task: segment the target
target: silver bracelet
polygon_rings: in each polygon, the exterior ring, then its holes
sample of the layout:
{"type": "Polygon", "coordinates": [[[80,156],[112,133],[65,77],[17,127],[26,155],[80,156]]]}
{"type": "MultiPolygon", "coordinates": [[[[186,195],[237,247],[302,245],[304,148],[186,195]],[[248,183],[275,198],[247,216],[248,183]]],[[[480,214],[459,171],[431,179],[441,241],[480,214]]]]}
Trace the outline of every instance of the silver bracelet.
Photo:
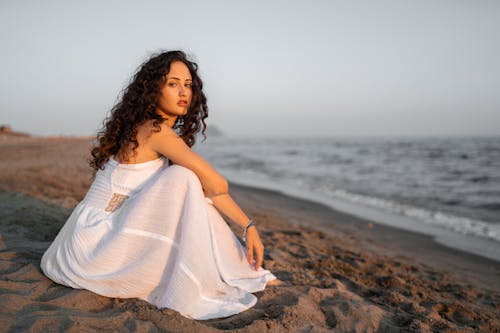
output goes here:
{"type": "Polygon", "coordinates": [[[254,221],[250,219],[248,223],[244,228],[243,232],[243,236],[242,237],[245,243],[246,243],[246,234],[247,230],[250,226],[255,225],[255,222],[254,221]]]}

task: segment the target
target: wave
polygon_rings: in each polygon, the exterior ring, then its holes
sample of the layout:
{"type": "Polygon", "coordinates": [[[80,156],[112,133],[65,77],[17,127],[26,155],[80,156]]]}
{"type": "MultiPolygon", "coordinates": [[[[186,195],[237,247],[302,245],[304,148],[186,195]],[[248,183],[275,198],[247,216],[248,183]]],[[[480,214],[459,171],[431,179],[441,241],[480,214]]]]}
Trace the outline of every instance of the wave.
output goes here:
{"type": "Polygon", "coordinates": [[[500,224],[494,224],[468,218],[456,216],[451,214],[439,211],[433,211],[422,208],[396,202],[391,200],[370,196],[352,193],[344,190],[336,190],[333,194],[336,198],[346,200],[350,202],[384,210],[412,218],[424,223],[442,227],[462,234],[488,238],[500,242],[500,224]]]}

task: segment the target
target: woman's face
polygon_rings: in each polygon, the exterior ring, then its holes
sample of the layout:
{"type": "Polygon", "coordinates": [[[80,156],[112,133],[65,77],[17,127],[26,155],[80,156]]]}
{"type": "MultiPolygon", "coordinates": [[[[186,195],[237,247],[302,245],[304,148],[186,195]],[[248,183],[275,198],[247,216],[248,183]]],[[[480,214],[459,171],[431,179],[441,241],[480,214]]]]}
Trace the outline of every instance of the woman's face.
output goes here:
{"type": "Polygon", "coordinates": [[[168,118],[175,117],[187,114],[189,108],[191,104],[192,94],[192,78],[188,68],[182,61],[175,61],[170,64],[170,69],[166,77],[166,82],[163,88],[161,89],[158,104],[158,110],[162,115],[164,117],[168,118]]]}

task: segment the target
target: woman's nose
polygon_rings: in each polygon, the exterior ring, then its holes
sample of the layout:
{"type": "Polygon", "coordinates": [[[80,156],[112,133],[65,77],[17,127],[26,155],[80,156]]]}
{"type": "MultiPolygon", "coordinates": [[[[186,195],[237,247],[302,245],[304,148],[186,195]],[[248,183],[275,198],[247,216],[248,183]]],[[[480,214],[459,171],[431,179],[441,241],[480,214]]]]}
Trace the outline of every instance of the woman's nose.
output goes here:
{"type": "Polygon", "coordinates": [[[186,88],[182,86],[180,86],[179,91],[179,95],[185,95],[186,93],[186,88]]]}

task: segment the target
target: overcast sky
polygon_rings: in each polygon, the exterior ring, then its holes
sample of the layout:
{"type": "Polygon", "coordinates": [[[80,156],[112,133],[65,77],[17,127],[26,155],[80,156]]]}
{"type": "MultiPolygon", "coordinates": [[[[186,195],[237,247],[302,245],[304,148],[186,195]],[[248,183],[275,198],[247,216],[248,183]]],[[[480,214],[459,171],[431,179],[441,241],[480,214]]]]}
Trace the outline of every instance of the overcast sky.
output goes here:
{"type": "Polygon", "coordinates": [[[370,135],[500,135],[500,1],[461,0],[439,1],[235,1],[27,1],[1,0],[0,7],[1,74],[0,79],[0,123],[11,125],[14,129],[40,135],[94,135],[136,68],[154,51],[177,49],[187,52],[199,65],[209,105],[208,124],[214,124],[228,135],[370,135]]]}

